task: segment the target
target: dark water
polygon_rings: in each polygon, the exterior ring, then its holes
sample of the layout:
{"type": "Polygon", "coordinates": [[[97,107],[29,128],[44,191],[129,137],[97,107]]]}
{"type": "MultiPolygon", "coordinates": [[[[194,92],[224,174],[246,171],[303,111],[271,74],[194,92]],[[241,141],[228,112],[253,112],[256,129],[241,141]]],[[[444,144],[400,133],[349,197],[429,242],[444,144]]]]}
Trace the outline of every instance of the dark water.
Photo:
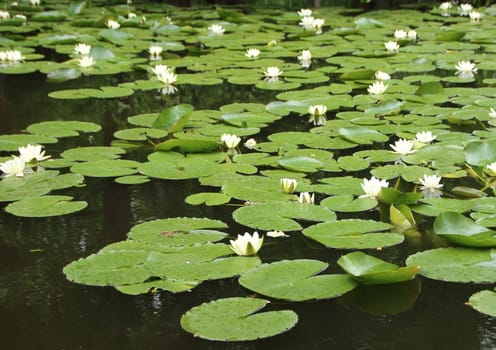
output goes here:
{"type": "MultiPolygon", "coordinates": [[[[72,261],[95,252],[110,243],[124,239],[130,227],[140,222],[158,218],[188,216],[216,218],[228,223],[232,234],[244,231],[231,220],[231,208],[211,208],[184,205],[186,195],[201,191],[197,181],[157,181],[137,186],[116,185],[112,180],[86,178],[86,187],[66,190],[62,193],[90,202],[88,208],[79,213],[60,217],[35,219],[21,219],[0,211],[0,348],[6,350],[37,349],[89,349],[93,350],[162,349],[338,349],[424,349],[496,349],[496,321],[474,311],[464,304],[472,293],[492,286],[449,284],[421,278],[393,286],[361,287],[338,299],[305,303],[272,302],[271,309],[288,308],[298,312],[300,321],[291,332],[262,341],[241,343],[218,343],[196,339],[179,327],[179,319],[186,310],[203,302],[223,297],[251,295],[232,279],[204,283],[191,292],[175,295],[166,292],[139,296],[123,295],[111,288],[82,286],[68,282],[62,274],[62,268],[72,261]]],[[[67,147],[75,145],[108,145],[115,130],[126,126],[126,118],[134,114],[159,111],[168,105],[179,103],[193,103],[197,109],[216,108],[223,104],[226,92],[235,96],[236,102],[272,101],[274,95],[257,92],[250,87],[233,90],[227,86],[204,89],[184,87],[179,97],[161,97],[154,92],[142,93],[118,100],[99,100],[61,101],[48,98],[46,94],[52,90],[73,87],[75,83],[47,84],[40,75],[0,76],[0,133],[16,133],[33,122],[58,119],[94,121],[105,128],[92,139],[85,135],[47,146],[48,154],[56,155],[67,147]]],[[[287,239],[264,245],[260,255],[263,262],[286,258],[315,258],[330,262],[330,271],[340,271],[335,262],[342,252],[323,248],[296,234],[287,239]]],[[[429,247],[428,240],[411,238],[399,247],[388,248],[381,256],[401,264],[411,251],[429,247]]],[[[120,77],[94,77],[84,79],[82,84],[89,86],[107,85],[119,81],[120,77]]]]}

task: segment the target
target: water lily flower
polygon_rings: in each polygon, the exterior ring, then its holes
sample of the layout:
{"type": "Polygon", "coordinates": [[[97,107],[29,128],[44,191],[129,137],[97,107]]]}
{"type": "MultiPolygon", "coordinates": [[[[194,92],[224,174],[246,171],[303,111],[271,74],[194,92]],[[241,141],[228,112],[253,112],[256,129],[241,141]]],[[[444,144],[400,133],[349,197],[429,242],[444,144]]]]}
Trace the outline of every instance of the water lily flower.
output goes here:
{"type": "Polygon", "coordinates": [[[289,237],[289,235],[286,235],[283,231],[279,231],[275,230],[276,231],[270,231],[266,233],[266,236],[274,238],[287,237],[289,237]]]}
{"type": "Polygon", "coordinates": [[[5,177],[12,176],[14,175],[18,177],[24,177],[25,163],[21,158],[14,156],[13,159],[8,160],[2,163],[0,163],[0,169],[4,174],[5,177]]]}
{"type": "Polygon", "coordinates": [[[268,81],[277,81],[282,74],[284,72],[279,69],[279,68],[275,66],[270,66],[272,67],[267,67],[266,71],[264,72],[265,78],[268,81]]]}
{"type": "Polygon", "coordinates": [[[41,3],[41,1],[39,0],[30,0],[31,5],[35,7],[40,5],[41,3]]]}
{"type": "Polygon", "coordinates": [[[473,78],[478,69],[477,69],[475,64],[469,61],[460,61],[455,65],[456,71],[457,69],[456,75],[460,78],[473,78]]]}
{"type": "Polygon", "coordinates": [[[394,31],[394,35],[395,39],[399,40],[403,40],[407,38],[407,32],[405,30],[399,29],[394,31]]]}
{"type": "Polygon", "coordinates": [[[225,30],[222,25],[216,24],[214,24],[210,26],[209,25],[208,29],[212,34],[217,35],[222,35],[225,31],[225,30]]]}
{"type": "Polygon", "coordinates": [[[81,43],[79,43],[74,46],[74,50],[73,50],[76,55],[88,56],[89,55],[91,50],[91,46],[87,44],[81,43]]]}
{"type": "Polygon", "coordinates": [[[162,95],[169,95],[174,94],[177,90],[177,88],[173,85],[165,85],[160,91],[162,95]]]}
{"type": "Polygon", "coordinates": [[[120,28],[120,24],[117,21],[110,19],[108,20],[107,20],[106,24],[109,29],[118,29],[120,28]]]}
{"type": "Polygon", "coordinates": [[[459,8],[460,16],[468,16],[469,13],[473,10],[473,6],[471,4],[467,3],[463,3],[459,5],[459,8]]]}
{"type": "Polygon", "coordinates": [[[414,144],[412,141],[404,139],[398,139],[400,140],[396,141],[394,145],[390,145],[390,146],[394,151],[394,153],[397,153],[401,155],[405,155],[410,154],[416,152],[413,148],[414,144]]]}
{"type": "Polygon", "coordinates": [[[161,55],[163,51],[163,47],[154,45],[149,47],[148,51],[151,59],[155,60],[161,58],[161,55]]]}
{"type": "Polygon", "coordinates": [[[417,38],[417,32],[414,30],[409,30],[407,33],[407,38],[412,41],[415,41],[417,38]]]}
{"type": "Polygon", "coordinates": [[[436,139],[437,136],[431,133],[433,132],[429,131],[422,131],[417,133],[416,132],[415,138],[414,140],[419,142],[422,143],[427,144],[431,142],[436,139]]]}
{"type": "Polygon", "coordinates": [[[49,155],[45,155],[45,150],[42,150],[42,146],[40,145],[35,145],[27,144],[29,145],[19,147],[18,150],[20,154],[19,158],[23,160],[23,162],[27,163],[43,161],[51,157],[49,155]]]}
{"type": "Polygon", "coordinates": [[[441,178],[440,176],[434,175],[424,175],[423,178],[420,178],[419,181],[422,185],[420,189],[426,198],[437,198],[441,196],[441,192],[440,190],[443,186],[443,184],[440,184],[441,178]]]}
{"type": "Polygon", "coordinates": [[[361,184],[362,189],[364,192],[364,194],[358,197],[361,198],[368,198],[375,199],[379,196],[380,192],[383,187],[388,187],[389,183],[385,180],[380,180],[373,176],[370,180],[364,178],[361,184]]]}
{"type": "Polygon", "coordinates": [[[310,105],[308,109],[308,113],[314,116],[321,115],[325,115],[327,111],[327,106],[325,105],[310,105]]]}
{"type": "Polygon", "coordinates": [[[169,70],[160,74],[157,74],[157,79],[165,85],[173,85],[177,80],[177,76],[173,71],[169,70]]]}
{"type": "Polygon", "coordinates": [[[298,199],[298,202],[304,204],[314,204],[315,197],[313,192],[311,195],[309,192],[301,192],[298,199]]]}
{"type": "Polygon", "coordinates": [[[236,240],[230,240],[230,247],[232,251],[238,255],[243,256],[248,256],[255,255],[259,251],[262,246],[263,242],[263,237],[259,237],[257,230],[251,235],[247,232],[243,235],[238,235],[236,240]]]}
{"type": "Polygon", "coordinates": [[[468,15],[469,15],[470,21],[472,23],[479,23],[481,18],[481,13],[477,11],[470,11],[468,15]]]}
{"type": "Polygon", "coordinates": [[[226,134],[226,133],[221,136],[221,140],[225,145],[228,149],[235,149],[238,145],[241,140],[241,138],[236,135],[232,134],[226,134]]]}
{"type": "Polygon", "coordinates": [[[496,118],[496,111],[495,109],[491,107],[490,110],[490,111],[488,115],[491,118],[496,118]]]}
{"type": "Polygon", "coordinates": [[[325,20],[323,19],[314,19],[312,25],[313,29],[316,30],[316,34],[322,34],[322,28],[325,22],[325,20]]]}
{"type": "Polygon", "coordinates": [[[166,73],[171,71],[171,70],[167,65],[163,65],[160,64],[156,65],[150,70],[157,76],[158,76],[166,73]]]}
{"type": "Polygon", "coordinates": [[[385,42],[384,45],[387,51],[390,52],[398,52],[398,51],[400,47],[398,43],[394,41],[387,41],[389,42],[385,42]]]}
{"type": "Polygon", "coordinates": [[[486,165],[485,170],[492,176],[496,176],[496,162],[493,162],[493,163],[486,165]]]}
{"type": "Polygon", "coordinates": [[[250,48],[246,50],[245,56],[248,58],[256,58],[260,55],[261,51],[259,49],[255,48],[250,48]]]}
{"type": "Polygon", "coordinates": [[[448,2],[444,2],[439,5],[439,10],[443,12],[447,12],[451,9],[453,4],[451,2],[447,1],[448,2]]]}
{"type": "Polygon", "coordinates": [[[135,13],[131,12],[129,13],[128,14],[128,18],[130,19],[138,17],[137,16],[135,13]]]}
{"type": "Polygon", "coordinates": [[[6,61],[9,63],[14,64],[12,63],[17,63],[23,60],[24,58],[21,52],[17,50],[8,50],[6,51],[0,51],[0,61],[4,62],[6,61]]]}
{"type": "Polygon", "coordinates": [[[90,56],[84,56],[78,60],[79,62],[79,66],[82,68],[87,68],[92,66],[95,64],[95,60],[90,56]]]}
{"type": "Polygon", "coordinates": [[[312,10],[310,9],[301,9],[297,12],[300,17],[307,17],[312,15],[312,10]]]}
{"type": "Polygon", "coordinates": [[[293,193],[297,186],[297,179],[283,178],[280,181],[281,187],[284,193],[293,193]]]}
{"type": "Polygon", "coordinates": [[[388,73],[381,71],[376,71],[375,74],[375,79],[380,81],[389,80],[391,79],[391,77],[388,73]]]}
{"type": "Polygon", "coordinates": [[[0,10],[0,19],[9,19],[10,17],[10,13],[8,11],[0,10]]]}
{"type": "Polygon", "coordinates": [[[253,149],[256,145],[257,143],[255,139],[251,138],[247,140],[244,144],[245,147],[249,149],[253,149]]]}
{"type": "Polygon", "coordinates": [[[167,24],[171,25],[175,24],[174,23],[170,17],[168,16],[166,16],[165,19],[167,22],[167,24]]]}
{"type": "Polygon", "coordinates": [[[382,94],[387,90],[388,86],[382,81],[376,81],[368,87],[367,90],[369,94],[377,95],[382,94]]]}
{"type": "Polygon", "coordinates": [[[297,56],[297,58],[299,62],[302,66],[304,68],[308,68],[310,65],[312,56],[310,50],[303,50],[299,56],[297,56]]]}
{"type": "Polygon", "coordinates": [[[314,28],[314,17],[312,16],[304,16],[303,18],[302,16],[300,23],[299,21],[299,25],[303,27],[304,30],[313,30],[314,28]]]}

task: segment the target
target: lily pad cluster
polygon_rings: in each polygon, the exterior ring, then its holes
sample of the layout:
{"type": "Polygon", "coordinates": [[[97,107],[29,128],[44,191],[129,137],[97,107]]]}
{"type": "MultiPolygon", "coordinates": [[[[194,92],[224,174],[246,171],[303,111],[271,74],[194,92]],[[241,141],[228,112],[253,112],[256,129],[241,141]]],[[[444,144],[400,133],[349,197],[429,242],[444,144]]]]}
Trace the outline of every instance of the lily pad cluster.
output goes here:
{"type": "MultiPolygon", "coordinates": [[[[134,295],[162,290],[174,293],[188,291],[205,281],[239,276],[241,286],[264,297],[294,302],[338,297],[343,304],[357,304],[359,289],[384,284],[382,293],[397,283],[418,294],[417,273],[428,278],[453,282],[495,283],[496,167],[494,62],[496,51],[490,29],[495,17],[487,16],[475,23],[464,16],[446,14],[438,8],[422,13],[402,9],[392,17],[385,12],[366,13],[356,17],[340,15],[340,9],[324,8],[316,11],[318,23],[310,26],[308,16],[278,9],[266,9],[247,14],[237,9],[196,10],[146,4],[98,7],[99,2],[66,4],[48,1],[35,8],[9,5],[10,12],[27,15],[25,20],[0,20],[1,48],[18,50],[18,61],[0,63],[0,74],[24,74],[39,72],[55,83],[86,77],[90,83],[83,88],[54,90],[48,96],[62,100],[125,98],[143,94],[166,102],[162,109],[130,115],[114,134],[111,144],[77,146],[53,153],[24,176],[9,176],[0,180],[0,201],[9,202],[4,211],[20,216],[38,217],[69,214],[84,208],[86,203],[64,195],[47,193],[83,184],[84,177],[111,178],[122,185],[138,185],[156,180],[197,181],[206,188],[202,192],[188,194],[185,200],[189,205],[238,206],[231,214],[235,222],[270,237],[299,236],[312,247],[343,252],[337,263],[347,274],[320,273],[335,263],[306,258],[262,261],[258,256],[238,257],[225,243],[227,223],[207,218],[167,218],[142,223],[132,227],[125,241],[114,243],[89,256],[72,262],[63,269],[68,279],[80,284],[111,286],[124,293],[134,295]],[[247,101],[224,95],[218,106],[208,108],[184,98],[186,92],[199,86],[206,92],[218,86],[245,89],[262,97],[247,101]],[[404,268],[375,256],[395,245],[408,245],[409,236],[430,240],[430,249],[409,255],[404,268]],[[91,85],[93,75],[113,76],[114,85],[91,85]],[[409,28],[407,37],[394,42],[399,28],[409,28]],[[47,59],[35,49],[55,52],[57,59],[47,59]],[[365,249],[374,250],[372,254],[356,251],[365,249]]],[[[203,304],[185,313],[180,324],[187,331],[206,339],[227,341],[252,340],[279,334],[292,328],[299,318],[291,309],[254,313],[268,304],[268,299],[234,297],[203,304]]],[[[26,126],[24,134],[0,135],[0,148],[5,163],[19,147],[41,143],[49,150],[62,138],[101,131],[95,123],[66,120],[40,122],[26,126]]],[[[468,303],[483,313],[495,315],[492,291],[474,295],[468,303]]],[[[398,309],[411,307],[411,298],[398,309]]]]}

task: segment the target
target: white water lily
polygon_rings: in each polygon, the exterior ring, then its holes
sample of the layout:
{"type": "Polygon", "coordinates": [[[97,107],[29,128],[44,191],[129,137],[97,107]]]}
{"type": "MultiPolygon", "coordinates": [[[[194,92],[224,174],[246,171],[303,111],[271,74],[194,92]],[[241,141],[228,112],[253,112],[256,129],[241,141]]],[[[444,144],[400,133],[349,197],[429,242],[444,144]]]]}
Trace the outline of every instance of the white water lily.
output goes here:
{"type": "Polygon", "coordinates": [[[485,170],[492,176],[496,176],[496,162],[493,162],[493,163],[486,165],[485,170]]]}
{"type": "Polygon", "coordinates": [[[279,69],[279,68],[275,66],[270,66],[272,67],[267,67],[265,72],[264,73],[265,77],[267,81],[277,81],[281,75],[282,75],[283,71],[279,69]]]}
{"type": "Polygon", "coordinates": [[[367,90],[369,94],[377,95],[382,94],[387,90],[388,86],[382,81],[375,81],[374,83],[368,86],[367,90]]]}
{"type": "Polygon", "coordinates": [[[27,16],[22,14],[17,14],[12,18],[16,19],[20,19],[24,21],[25,23],[27,20],[27,16]]]}
{"type": "Polygon", "coordinates": [[[275,230],[276,231],[270,231],[266,233],[266,236],[274,238],[287,237],[289,237],[289,235],[286,235],[283,231],[279,231],[275,230]]]}
{"type": "Polygon", "coordinates": [[[6,51],[0,51],[0,61],[5,62],[5,61],[9,63],[17,63],[23,60],[24,58],[21,52],[17,50],[8,50],[6,51]]]}
{"type": "Polygon", "coordinates": [[[137,17],[136,13],[130,12],[129,14],[128,12],[128,17],[129,19],[136,18],[137,17]]]}
{"type": "Polygon", "coordinates": [[[425,144],[429,143],[436,139],[437,136],[435,135],[430,131],[422,131],[416,133],[415,138],[414,140],[425,144]]]}
{"type": "Polygon", "coordinates": [[[496,118],[496,111],[495,109],[491,107],[490,110],[490,111],[488,115],[491,118],[496,118]]]}
{"type": "Polygon", "coordinates": [[[304,30],[313,30],[314,28],[314,20],[315,20],[313,16],[305,16],[303,17],[302,17],[299,23],[299,25],[303,27],[304,30]]]}
{"type": "Polygon", "coordinates": [[[310,66],[312,57],[310,50],[303,50],[297,58],[299,62],[304,68],[308,68],[310,66]]]}
{"type": "Polygon", "coordinates": [[[312,10],[310,9],[301,9],[296,13],[301,17],[307,17],[312,15],[312,10]]]}
{"type": "Polygon", "coordinates": [[[313,28],[316,32],[316,34],[322,34],[322,28],[325,22],[325,20],[323,19],[314,19],[312,25],[313,28]]]}
{"type": "Polygon", "coordinates": [[[169,95],[174,94],[177,90],[177,88],[173,85],[165,85],[164,87],[160,89],[161,94],[164,95],[169,95]]]}
{"type": "Polygon", "coordinates": [[[414,30],[409,30],[407,33],[407,38],[412,41],[415,41],[417,38],[417,32],[414,30]]]}
{"type": "Polygon", "coordinates": [[[281,179],[280,180],[281,187],[284,193],[293,193],[297,186],[297,179],[283,178],[281,179]]]}
{"type": "Polygon", "coordinates": [[[475,64],[469,61],[460,61],[455,65],[456,71],[457,69],[456,75],[460,78],[473,78],[478,69],[477,69],[475,64]]]}
{"type": "Polygon", "coordinates": [[[45,155],[45,150],[42,150],[42,146],[40,145],[35,145],[27,144],[29,145],[19,147],[18,150],[20,154],[19,158],[23,160],[23,162],[28,163],[42,161],[47,159],[51,157],[49,155],[45,155]]]}
{"type": "Polygon", "coordinates": [[[245,56],[248,58],[252,58],[250,59],[256,58],[260,55],[261,51],[259,49],[255,48],[250,48],[246,50],[245,56]]]}
{"type": "Polygon", "coordinates": [[[449,11],[452,8],[453,4],[451,2],[447,1],[448,2],[444,2],[439,5],[439,10],[445,12],[449,11]]]}
{"type": "Polygon", "coordinates": [[[443,187],[443,184],[440,184],[441,178],[440,176],[434,175],[424,175],[423,177],[418,180],[422,185],[420,189],[426,198],[436,198],[440,197],[441,193],[440,189],[443,187]]]}
{"type": "Polygon", "coordinates": [[[159,81],[166,85],[173,85],[177,80],[177,76],[173,71],[169,70],[167,71],[160,73],[162,74],[157,74],[156,76],[159,81]]]}
{"type": "Polygon", "coordinates": [[[479,23],[481,18],[481,13],[477,11],[470,11],[468,15],[469,15],[470,21],[472,23],[479,23]]]}
{"type": "Polygon", "coordinates": [[[394,35],[395,39],[399,40],[403,40],[407,38],[407,32],[405,30],[399,29],[394,31],[394,35]]]}
{"type": "Polygon", "coordinates": [[[91,45],[86,44],[82,43],[75,44],[73,52],[77,55],[88,56],[90,53],[91,49],[91,45]]]}
{"type": "Polygon", "coordinates": [[[471,11],[473,10],[473,6],[471,4],[467,3],[463,3],[459,5],[459,11],[461,16],[468,16],[471,11]]]}
{"type": "Polygon", "coordinates": [[[242,235],[238,235],[236,240],[230,240],[230,247],[235,254],[242,256],[248,256],[255,255],[259,251],[262,246],[263,242],[263,237],[259,237],[257,230],[251,235],[247,232],[242,235]]]}
{"type": "Polygon", "coordinates": [[[401,155],[405,155],[410,154],[416,152],[413,148],[414,144],[412,141],[404,139],[398,139],[400,140],[396,141],[394,145],[390,145],[390,146],[394,151],[394,153],[397,153],[401,155]]]}
{"type": "Polygon", "coordinates": [[[41,3],[41,1],[39,0],[30,0],[31,5],[35,7],[39,6],[41,3]]]}
{"type": "Polygon", "coordinates": [[[167,65],[163,65],[159,64],[160,65],[156,65],[150,70],[157,76],[164,74],[171,71],[171,70],[167,65]]]}
{"type": "Polygon", "coordinates": [[[25,163],[21,158],[14,156],[13,159],[8,160],[2,163],[0,163],[0,169],[4,174],[5,177],[11,176],[24,177],[25,163]]]}
{"type": "Polygon", "coordinates": [[[10,13],[8,11],[0,10],[0,19],[9,19],[10,17],[10,13]]]}
{"type": "Polygon", "coordinates": [[[390,41],[384,43],[384,45],[387,51],[390,52],[398,52],[400,46],[397,42],[393,41],[390,40],[390,41]]]}
{"type": "Polygon", "coordinates": [[[310,194],[309,192],[301,192],[299,195],[298,202],[304,204],[314,204],[315,198],[315,197],[314,193],[310,194]]]}
{"type": "Polygon", "coordinates": [[[226,134],[226,133],[221,136],[221,140],[225,145],[228,149],[235,149],[238,145],[241,140],[241,138],[236,135],[232,134],[226,134]]]}
{"type": "Polygon", "coordinates": [[[92,66],[95,64],[95,60],[90,56],[84,56],[78,60],[78,63],[81,68],[87,68],[92,66]]]}
{"type": "Polygon", "coordinates": [[[117,21],[110,19],[106,21],[106,24],[109,29],[118,29],[120,28],[120,24],[117,21]]]}
{"type": "Polygon", "coordinates": [[[370,180],[364,178],[361,184],[362,189],[365,193],[359,197],[362,198],[366,198],[377,199],[378,195],[379,195],[382,188],[384,187],[388,187],[389,183],[385,180],[380,180],[373,176],[370,180]]]}
{"type": "Polygon", "coordinates": [[[380,81],[389,80],[391,79],[391,77],[388,73],[381,71],[376,71],[375,74],[375,79],[380,81]]]}
{"type": "Polygon", "coordinates": [[[225,31],[225,30],[222,25],[216,24],[212,24],[212,25],[208,27],[208,29],[212,34],[217,35],[222,35],[225,31]]]}
{"type": "Polygon", "coordinates": [[[154,60],[162,58],[161,57],[161,55],[163,51],[163,49],[161,46],[153,45],[148,48],[148,52],[150,57],[150,59],[154,60]]]}
{"type": "Polygon", "coordinates": [[[257,143],[255,139],[251,138],[249,139],[244,143],[244,147],[248,148],[249,149],[253,149],[256,145],[257,143]]]}
{"type": "Polygon", "coordinates": [[[315,116],[319,115],[325,115],[327,111],[327,106],[325,105],[310,105],[308,109],[308,113],[315,116]]]}

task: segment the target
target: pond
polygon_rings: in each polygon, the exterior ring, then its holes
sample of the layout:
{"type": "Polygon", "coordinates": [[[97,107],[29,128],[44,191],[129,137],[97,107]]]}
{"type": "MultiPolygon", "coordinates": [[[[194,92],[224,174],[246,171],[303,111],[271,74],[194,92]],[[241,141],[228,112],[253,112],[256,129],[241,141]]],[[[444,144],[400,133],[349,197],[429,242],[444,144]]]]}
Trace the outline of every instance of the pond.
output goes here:
{"type": "MultiPolygon", "coordinates": [[[[436,7],[426,13],[409,10],[365,12],[332,8],[315,9],[311,15],[302,10],[218,8],[179,8],[155,4],[114,5],[37,1],[3,5],[0,45],[0,72],[0,162],[6,170],[0,182],[0,330],[5,349],[275,349],[419,349],[492,349],[496,348],[495,257],[496,107],[496,44],[493,39],[495,7],[467,10],[456,5],[436,7]],[[27,144],[41,144],[49,159],[28,162],[19,171],[4,167],[27,144]],[[264,238],[259,251],[238,257],[229,245],[238,235],[257,232],[264,238]]],[[[241,246],[240,255],[254,246],[241,246]]]]}

